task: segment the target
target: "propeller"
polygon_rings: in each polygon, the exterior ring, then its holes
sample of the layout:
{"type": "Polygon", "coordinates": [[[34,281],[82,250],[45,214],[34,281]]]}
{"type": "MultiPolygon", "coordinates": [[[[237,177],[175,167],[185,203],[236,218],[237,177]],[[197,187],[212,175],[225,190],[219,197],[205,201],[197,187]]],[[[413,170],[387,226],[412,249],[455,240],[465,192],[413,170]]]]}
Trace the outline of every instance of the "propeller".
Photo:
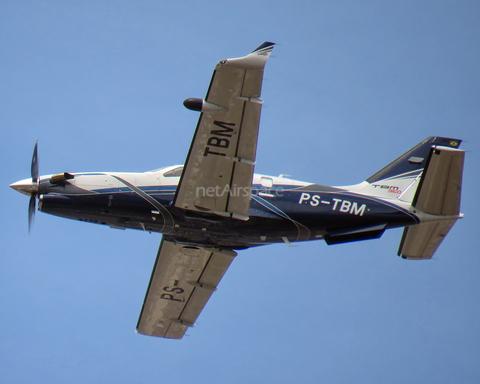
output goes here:
{"type": "Polygon", "coordinates": [[[35,214],[36,206],[36,199],[40,193],[39,171],[38,150],[38,140],[36,140],[33,153],[31,165],[31,179],[26,179],[18,181],[10,185],[10,187],[19,192],[26,195],[30,196],[28,211],[28,227],[30,232],[34,218],[35,214]]]}
{"type": "Polygon", "coordinates": [[[38,150],[38,140],[36,140],[33,153],[31,165],[31,170],[32,186],[28,210],[28,228],[30,233],[33,222],[35,214],[36,206],[36,200],[39,190],[39,186],[38,177],[39,173],[38,150]]]}

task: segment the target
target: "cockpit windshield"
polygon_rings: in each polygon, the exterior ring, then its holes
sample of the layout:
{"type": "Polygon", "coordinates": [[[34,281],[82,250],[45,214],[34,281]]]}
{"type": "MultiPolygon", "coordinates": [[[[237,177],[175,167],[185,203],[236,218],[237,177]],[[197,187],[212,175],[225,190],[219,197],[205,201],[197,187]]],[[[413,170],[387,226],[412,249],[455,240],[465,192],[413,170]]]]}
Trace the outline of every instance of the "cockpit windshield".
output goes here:
{"type": "Polygon", "coordinates": [[[180,166],[164,173],[163,176],[166,177],[180,177],[182,173],[183,169],[183,166],[180,166]]]}

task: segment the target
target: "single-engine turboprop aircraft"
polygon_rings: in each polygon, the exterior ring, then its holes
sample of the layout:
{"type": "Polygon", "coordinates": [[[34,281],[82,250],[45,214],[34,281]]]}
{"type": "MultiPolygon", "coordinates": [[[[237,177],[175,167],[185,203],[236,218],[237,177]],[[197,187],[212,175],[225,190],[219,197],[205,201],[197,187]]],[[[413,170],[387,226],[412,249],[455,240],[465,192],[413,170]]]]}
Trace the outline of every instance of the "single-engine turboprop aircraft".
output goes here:
{"type": "Polygon", "coordinates": [[[288,245],[295,242],[323,239],[328,245],[379,238],[388,228],[405,227],[398,252],[405,259],[430,259],[457,219],[462,217],[459,211],[464,157],[464,151],[458,149],[461,140],[442,137],[429,137],[360,184],[344,187],[332,187],[281,177],[254,174],[258,131],[262,102],[260,98],[264,67],[275,43],[266,42],[245,57],[220,61],[216,67],[205,99],[186,99],[183,105],[201,113],[184,166],[178,165],[143,173],[96,172],[92,173],[64,173],[39,177],[36,143],[31,166],[31,178],[10,185],[13,189],[30,196],[29,213],[29,228],[33,218],[37,197],[40,211],[67,218],[124,229],[128,228],[163,234],[157,257],[137,325],[140,334],[181,339],[196,320],[239,250],[255,246],[284,242],[288,245]]]}

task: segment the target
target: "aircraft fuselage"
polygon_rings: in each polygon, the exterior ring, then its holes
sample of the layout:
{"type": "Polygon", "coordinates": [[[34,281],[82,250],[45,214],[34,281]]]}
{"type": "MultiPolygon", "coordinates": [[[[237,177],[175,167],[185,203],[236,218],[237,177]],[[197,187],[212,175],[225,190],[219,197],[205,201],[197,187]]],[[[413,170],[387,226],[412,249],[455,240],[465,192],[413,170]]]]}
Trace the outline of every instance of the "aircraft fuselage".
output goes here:
{"type": "MultiPolygon", "coordinates": [[[[365,239],[380,237],[385,229],[415,224],[420,222],[407,203],[403,207],[375,197],[348,192],[344,189],[297,181],[281,177],[255,175],[252,190],[246,191],[240,189],[234,193],[251,193],[250,219],[246,221],[238,220],[175,208],[173,203],[179,176],[165,177],[174,167],[169,167],[158,171],[142,173],[78,173],[71,179],[52,184],[50,176],[41,177],[39,187],[40,202],[39,209],[44,212],[58,216],[123,229],[133,229],[164,233],[180,242],[229,247],[238,249],[265,244],[323,239],[335,243],[334,239],[357,239],[358,233],[365,239]]],[[[205,192],[213,196],[226,192],[213,189],[205,192]]]]}

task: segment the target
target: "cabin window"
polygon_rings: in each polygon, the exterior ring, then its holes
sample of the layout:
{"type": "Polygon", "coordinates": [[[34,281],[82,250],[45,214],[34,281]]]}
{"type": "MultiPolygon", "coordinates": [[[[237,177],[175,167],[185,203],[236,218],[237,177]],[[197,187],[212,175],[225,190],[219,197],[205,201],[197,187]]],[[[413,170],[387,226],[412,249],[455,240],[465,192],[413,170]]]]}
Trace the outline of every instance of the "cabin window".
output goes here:
{"type": "Polygon", "coordinates": [[[261,185],[266,188],[272,188],[273,186],[273,179],[269,177],[261,177],[261,185]]]}

